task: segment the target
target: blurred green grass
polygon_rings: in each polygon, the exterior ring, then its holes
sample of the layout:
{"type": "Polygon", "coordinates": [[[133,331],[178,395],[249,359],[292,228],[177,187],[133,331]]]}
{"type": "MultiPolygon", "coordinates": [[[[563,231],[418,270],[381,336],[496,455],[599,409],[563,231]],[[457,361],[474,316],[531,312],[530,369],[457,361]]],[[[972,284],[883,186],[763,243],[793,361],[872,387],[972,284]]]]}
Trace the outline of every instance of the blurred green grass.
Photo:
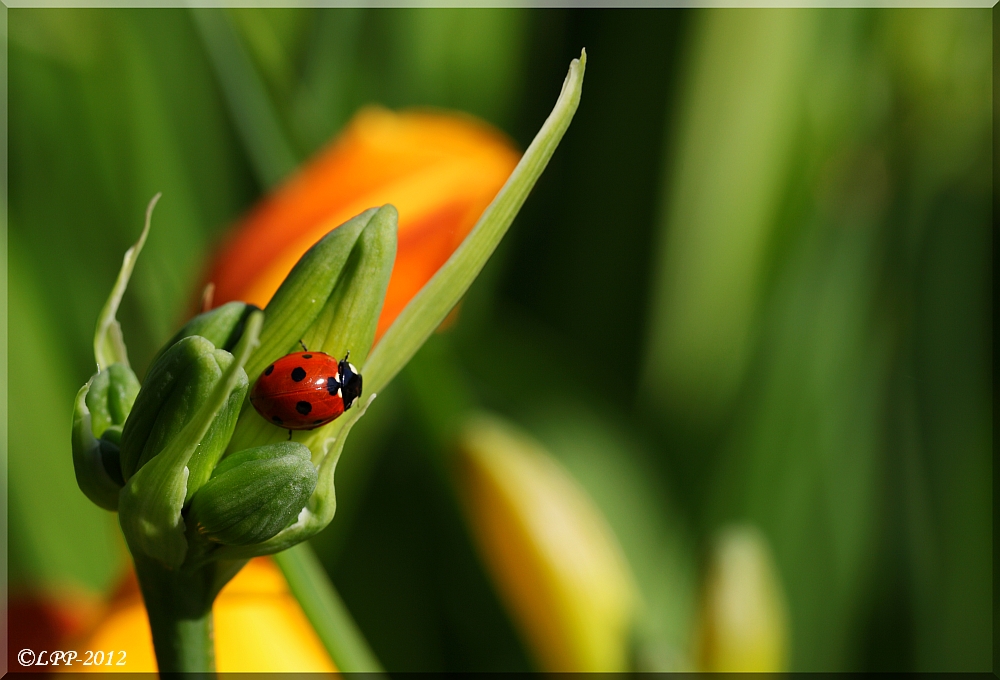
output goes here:
{"type": "Polygon", "coordinates": [[[469,406],[488,405],[535,433],[587,489],[618,534],[652,614],[640,622],[636,654],[648,663],[674,663],[688,652],[703,554],[718,527],[732,520],[755,522],[770,540],[791,612],[792,670],[988,670],[991,664],[990,459],[990,13],[986,10],[665,11],[282,9],[190,10],[9,10],[9,544],[11,588],[74,584],[105,591],[125,563],[112,517],[89,506],[74,485],[69,456],[69,403],[93,369],[89,350],[96,316],[153,192],[165,192],[120,317],[140,376],[155,351],[192,309],[203,265],[218,237],[271,185],[317,150],[364,104],[459,108],[488,120],[525,147],[554,100],[568,60],[588,48],[587,84],[577,119],[508,237],[462,306],[458,327],[430,342],[357,428],[338,472],[339,515],[313,544],[383,664],[397,670],[525,669],[532,664],[473,550],[441,464],[456,420],[469,406]],[[228,63],[211,36],[228,35],[244,60],[228,63]]]}

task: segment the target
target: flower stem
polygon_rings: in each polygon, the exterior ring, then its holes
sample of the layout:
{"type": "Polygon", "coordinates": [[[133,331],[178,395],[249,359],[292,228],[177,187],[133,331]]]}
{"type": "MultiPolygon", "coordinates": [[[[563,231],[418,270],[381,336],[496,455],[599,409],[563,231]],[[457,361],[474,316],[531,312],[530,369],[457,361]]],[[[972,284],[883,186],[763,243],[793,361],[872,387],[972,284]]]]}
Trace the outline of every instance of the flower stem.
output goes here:
{"type": "Polygon", "coordinates": [[[291,590],[302,606],[304,611],[340,672],[354,672],[377,673],[384,670],[372,651],[308,543],[301,543],[274,555],[274,558],[284,574],[291,590]]]}
{"type": "Polygon", "coordinates": [[[212,614],[212,604],[218,591],[216,569],[209,565],[192,570],[168,569],[155,561],[137,554],[135,561],[137,575],[148,613],[159,672],[190,672],[209,673],[215,671],[214,640],[212,614]]]}

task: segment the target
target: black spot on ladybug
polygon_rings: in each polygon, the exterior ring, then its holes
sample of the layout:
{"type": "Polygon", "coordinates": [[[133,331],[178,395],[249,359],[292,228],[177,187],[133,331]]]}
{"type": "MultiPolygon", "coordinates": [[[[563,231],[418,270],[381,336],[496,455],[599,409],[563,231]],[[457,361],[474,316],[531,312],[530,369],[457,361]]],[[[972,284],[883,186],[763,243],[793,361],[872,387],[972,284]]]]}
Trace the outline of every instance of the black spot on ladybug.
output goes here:
{"type": "Polygon", "coordinates": [[[283,421],[279,416],[275,415],[276,416],[272,416],[272,421],[279,425],[283,423],[283,421]]]}
{"type": "Polygon", "coordinates": [[[271,374],[274,368],[273,364],[267,367],[264,371],[264,375],[266,376],[271,374]]]}
{"type": "Polygon", "coordinates": [[[341,386],[339,382],[336,377],[328,377],[326,387],[329,394],[335,396],[340,388],[341,386]]]}
{"type": "Polygon", "coordinates": [[[298,382],[302,381],[306,376],[306,371],[301,367],[295,367],[291,373],[291,377],[293,381],[298,382]]]}
{"type": "Polygon", "coordinates": [[[299,401],[296,405],[296,411],[302,415],[306,415],[310,413],[312,409],[311,403],[307,401],[299,401]]]}
{"type": "Polygon", "coordinates": [[[313,423],[314,425],[318,425],[323,423],[325,421],[321,419],[318,420],[314,420],[313,423]]]}
{"type": "Polygon", "coordinates": [[[302,358],[307,360],[312,358],[312,355],[310,354],[304,354],[302,357],[302,358]]]}

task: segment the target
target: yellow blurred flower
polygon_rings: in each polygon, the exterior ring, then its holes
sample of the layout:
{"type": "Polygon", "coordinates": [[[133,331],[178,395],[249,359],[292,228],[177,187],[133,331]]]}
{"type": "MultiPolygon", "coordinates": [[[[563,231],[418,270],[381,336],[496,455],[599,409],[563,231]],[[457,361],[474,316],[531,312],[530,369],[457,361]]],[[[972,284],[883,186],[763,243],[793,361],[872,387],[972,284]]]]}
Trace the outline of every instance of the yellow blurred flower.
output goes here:
{"type": "Polygon", "coordinates": [[[600,672],[628,670],[628,641],[635,600],[633,580],[616,539],[597,507],[562,466],[531,438],[495,417],[477,416],[468,422],[460,438],[458,484],[474,535],[487,565],[543,670],[554,672],[600,672]]]}
{"type": "Polygon", "coordinates": [[[327,232],[370,207],[391,203],[399,210],[399,223],[397,256],[375,338],[379,338],[403,308],[459,246],[511,173],[520,157],[508,140],[495,130],[471,117],[455,114],[420,112],[395,113],[379,108],[367,108],[358,113],[339,138],[260,205],[231,234],[211,268],[207,279],[215,284],[214,304],[238,299],[264,307],[297,260],[327,232]]]}
{"type": "Polygon", "coordinates": [[[766,539],[760,531],[750,526],[735,526],[722,532],[714,545],[707,574],[699,628],[698,659],[701,672],[782,672],[787,668],[788,626],[783,593],[766,539]]]}
{"type": "MultiPolygon", "coordinates": [[[[217,672],[335,672],[336,669],[273,561],[267,558],[257,558],[249,562],[221,591],[213,607],[217,672]]],[[[87,639],[76,646],[77,650],[114,651],[114,664],[82,666],[81,659],[65,670],[99,672],[157,672],[148,618],[135,579],[132,575],[129,582],[120,590],[103,619],[87,639]],[[124,651],[124,665],[115,665],[120,660],[119,651],[124,651]]]]}

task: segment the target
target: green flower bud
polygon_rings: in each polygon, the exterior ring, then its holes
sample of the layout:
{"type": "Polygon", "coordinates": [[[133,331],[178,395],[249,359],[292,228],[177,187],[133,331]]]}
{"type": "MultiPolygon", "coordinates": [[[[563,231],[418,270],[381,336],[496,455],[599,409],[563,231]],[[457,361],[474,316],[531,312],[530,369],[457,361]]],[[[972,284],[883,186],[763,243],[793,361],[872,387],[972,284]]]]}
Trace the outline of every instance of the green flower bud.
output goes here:
{"type": "MultiPolygon", "coordinates": [[[[376,395],[404,366],[467,291],[506,232],[565,133],[579,104],[587,54],[572,63],[555,107],[508,180],[462,244],[396,318],[361,366],[369,399],[330,424],[298,436],[310,448],[320,478],[300,520],[263,543],[251,546],[223,546],[213,554],[216,559],[240,559],[282,551],[312,536],[329,524],[335,512],[334,471],[350,431],[376,395]]],[[[371,295],[382,285],[383,267],[395,258],[396,209],[389,205],[363,212],[326,236],[301,258],[266,307],[267,319],[259,348],[246,366],[251,380],[277,358],[293,350],[299,339],[323,337],[322,351],[338,353],[338,347],[350,348],[353,357],[363,350],[350,345],[366,337],[373,320],[377,320],[382,296],[371,295]],[[348,266],[347,252],[354,258],[355,242],[360,240],[358,267],[352,271],[348,266]],[[370,239],[359,240],[361,230],[371,230],[370,239]]],[[[282,432],[245,407],[229,447],[232,452],[276,441],[282,432]]]]}
{"type": "MultiPolygon", "coordinates": [[[[327,260],[336,261],[338,268],[336,282],[329,291],[321,309],[298,334],[310,348],[342,358],[349,349],[352,362],[363,363],[373,343],[379,316],[395,258],[397,238],[397,211],[391,204],[365,212],[330,233],[300,260],[279,291],[305,286],[310,281],[328,276],[326,261],[315,254],[320,251],[327,260]],[[353,237],[342,236],[340,242],[332,239],[341,231],[353,237]]],[[[376,395],[369,394],[367,399],[330,424],[315,430],[294,434],[295,439],[308,447],[318,474],[318,481],[301,520],[267,542],[246,547],[226,547],[218,555],[231,559],[279,552],[308,538],[324,528],[332,520],[336,507],[334,472],[348,434],[376,395]]],[[[285,440],[287,431],[264,420],[251,408],[244,408],[229,446],[230,458],[240,451],[285,440]]],[[[261,346],[248,363],[248,373],[253,379],[265,367],[286,352],[294,350],[292,345],[265,346],[263,330],[261,346]]],[[[309,309],[308,299],[290,296],[280,299],[277,293],[267,307],[266,313],[293,314],[296,305],[309,309]]]]}
{"type": "Polygon", "coordinates": [[[139,381],[129,367],[120,363],[112,365],[92,378],[89,391],[86,397],[86,404],[91,413],[94,436],[100,437],[108,427],[124,425],[140,389],[139,381]]]}
{"type": "MultiPolygon", "coordinates": [[[[262,330],[262,345],[248,363],[248,375],[255,379],[254,366],[261,370],[286,352],[296,350],[299,338],[310,348],[342,359],[349,350],[353,364],[362,366],[374,341],[377,324],[395,259],[398,213],[391,204],[371,209],[334,230],[313,248],[324,247],[327,259],[334,257],[333,244],[339,243],[338,257],[343,259],[336,282],[318,314],[293,342],[295,346],[283,347],[281,351],[265,348],[262,330]],[[364,228],[351,240],[332,241],[330,237],[350,227],[353,231],[359,222],[364,228]]],[[[261,419],[253,409],[244,409],[228,451],[232,452],[286,439],[287,430],[261,419]]],[[[323,456],[325,441],[335,436],[347,421],[343,417],[327,426],[295,437],[312,450],[316,464],[323,456]]],[[[323,260],[311,259],[310,250],[289,276],[310,278],[316,269],[316,278],[323,278],[323,260]]],[[[296,303],[293,299],[283,302],[287,306],[296,303]]],[[[267,307],[269,313],[275,304],[272,300],[267,307]]]]}
{"type": "Polygon", "coordinates": [[[271,538],[293,522],[301,513],[317,484],[317,471],[310,461],[310,450],[302,444],[288,441],[276,443],[231,454],[217,466],[211,477],[192,498],[187,521],[211,541],[227,545],[251,545],[271,538]]]}
{"type": "Polygon", "coordinates": [[[375,212],[355,243],[338,281],[326,305],[316,320],[303,335],[304,342],[310,348],[315,347],[333,356],[342,357],[347,351],[351,351],[351,360],[359,366],[363,365],[374,342],[377,326],[396,256],[398,212],[393,205],[384,205],[375,212]]]}
{"type": "Polygon", "coordinates": [[[119,456],[119,444],[122,425],[129,414],[139,391],[139,381],[125,364],[116,363],[95,375],[79,392],[75,402],[72,441],[74,465],[78,483],[82,491],[98,506],[112,511],[117,510],[119,492],[124,483],[119,456]]]}
{"type": "Polygon", "coordinates": [[[234,301],[196,316],[183,326],[163,347],[150,364],[154,366],[167,350],[182,339],[193,336],[200,336],[210,341],[216,348],[232,352],[243,332],[247,318],[254,311],[259,311],[256,306],[242,302],[234,301]]]}
{"type": "Polygon", "coordinates": [[[258,341],[263,315],[258,310],[248,317],[245,331],[231,355],[198,336],[183,339],[167,351],[150,373],[123,431],[121,450],[124,471],[135,469],[118,496],[120,524],[132,554],[143,553],[171,569],[180,568],[188,555],[188,545],[183,509],[200,485],[198,480],[207,481],[232,432],[238,411],[247,391],[248,381],[243,367],[258,341]]]}
{"type": "MultiPolygon", "coordinates": [[[[205,402],[233,360],[232,355],[214,346],[212,342],[200,336],[191,336],[182,339],[167,350],[152,368],[137,398],[131,415],[125,425],[121,438],[121,463],[125,480],[129,479],[173,440],[205,402]]],[[[248,388],[246,373],[241,370],[232,390],[189,463],[188,498],[208,479],[213,468],[228,444],[248,388]]]]}
{"type": "Polygon", "coordinates": [[[254,378],[277,357],[293,350],[316,320],[327,303],[334,288],[339,282],[342,272],[355,243],[378,209],[370,208],[330,232],[306,252],[293,268],[265,308],[266,316],[260,339],[260,346],[248,362],[246,369],[248,375],[254,378]]]}

